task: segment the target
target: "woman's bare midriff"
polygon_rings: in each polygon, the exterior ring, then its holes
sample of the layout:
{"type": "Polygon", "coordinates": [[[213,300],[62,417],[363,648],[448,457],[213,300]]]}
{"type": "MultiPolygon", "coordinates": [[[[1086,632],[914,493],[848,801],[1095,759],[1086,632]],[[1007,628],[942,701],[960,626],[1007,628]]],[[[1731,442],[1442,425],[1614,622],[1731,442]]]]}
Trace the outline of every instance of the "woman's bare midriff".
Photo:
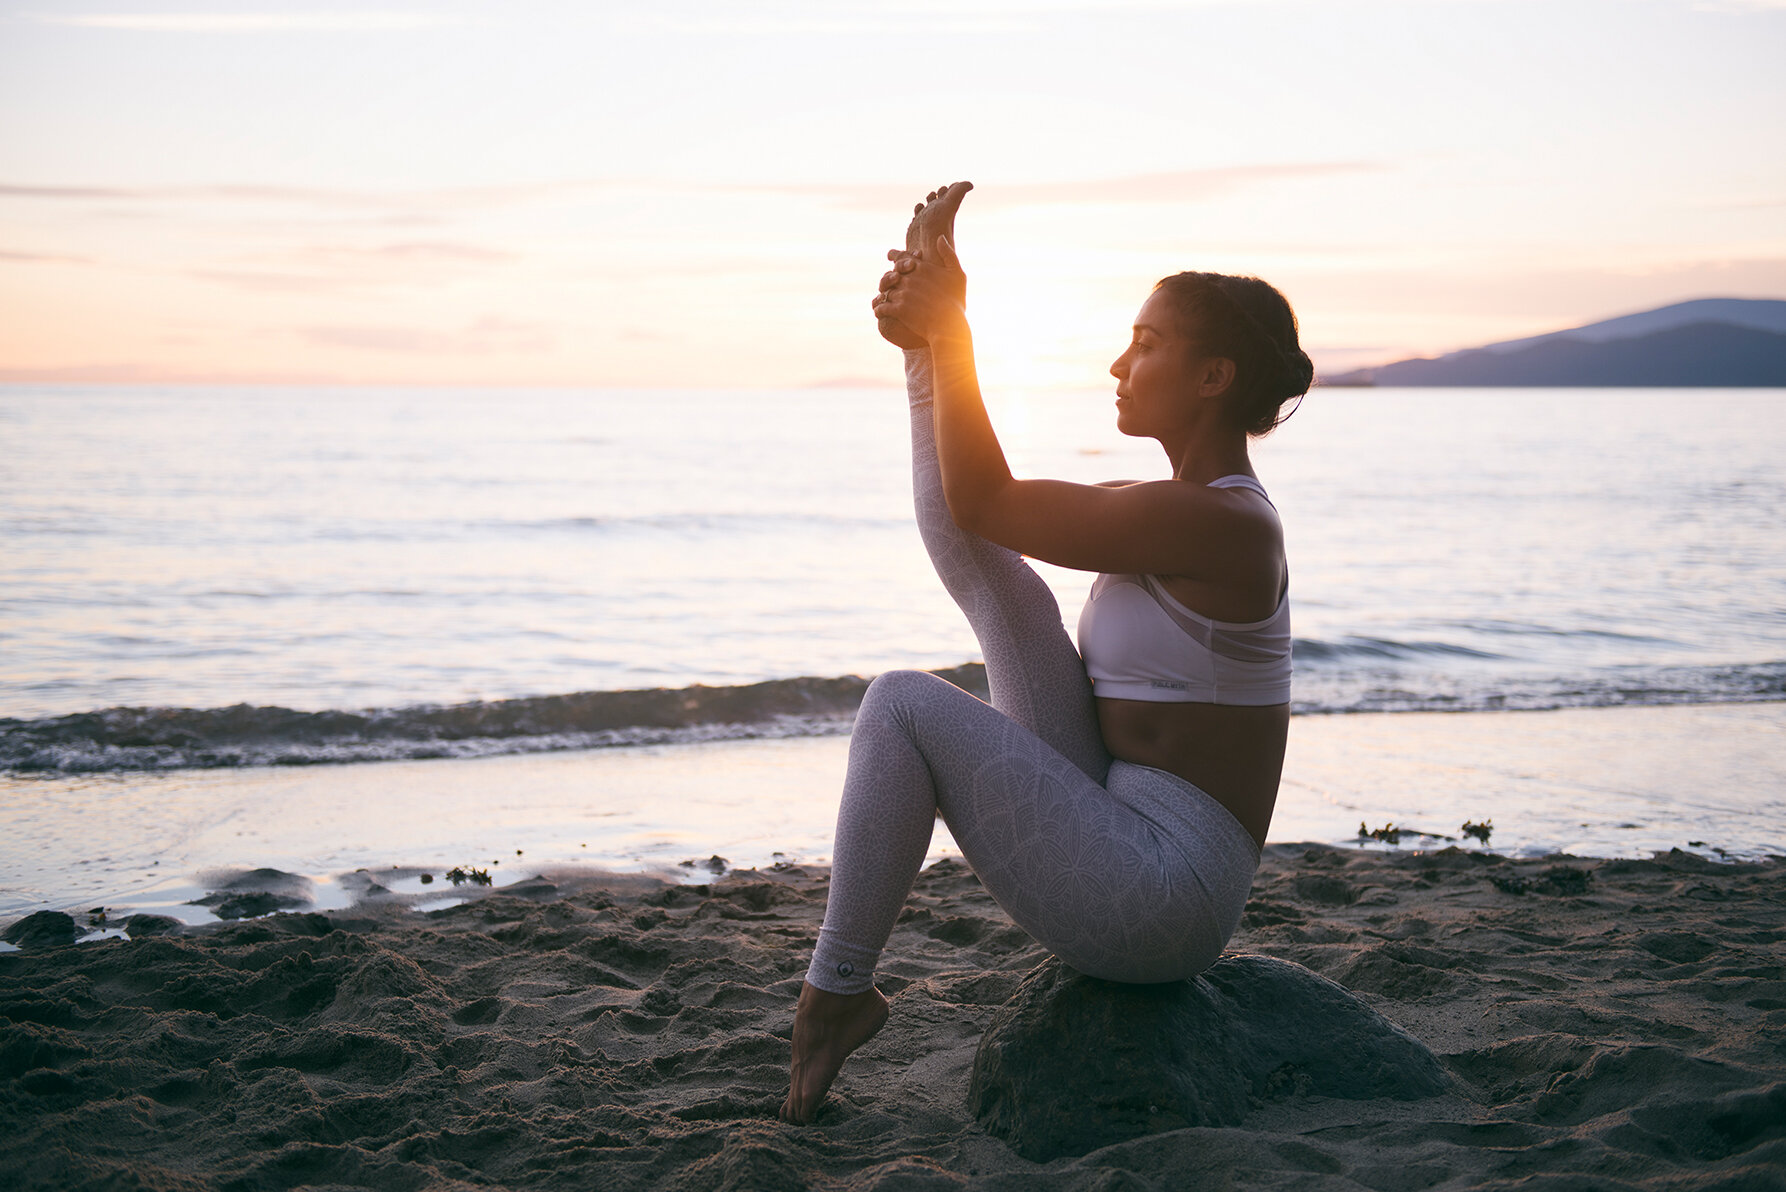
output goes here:
{"type": "Polygon", "coordinates": [[[1100,698],[1096,700],[1102,734],[1110,755],[1128,762],[1164,770],[1187,780],[1222,804],[1263,847],[1281,778],[1289,719],[1289,705],[1241,706],[1200,703],[1169,703],[1100,698]]]}

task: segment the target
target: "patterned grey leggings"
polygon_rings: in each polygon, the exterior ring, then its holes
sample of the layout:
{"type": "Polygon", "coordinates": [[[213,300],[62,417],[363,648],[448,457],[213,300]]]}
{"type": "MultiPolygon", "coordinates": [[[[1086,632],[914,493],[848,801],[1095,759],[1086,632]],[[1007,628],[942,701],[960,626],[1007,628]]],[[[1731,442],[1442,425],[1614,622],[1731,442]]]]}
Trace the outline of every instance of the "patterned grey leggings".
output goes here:
{"type": "Polygon", "coordinates": [[[827,912],[806,980],[840,995],[864,992],[926,853],[938,813],[983,884],[1017,924],[1069,965],[1093,976],[1139,984],[1186,978],[1213,963],[1238,923],[1260,855],[1252,837],[1215,799],[1171,773],[1111,759],[1103,744],[1089,681],[1049,588],[1018,554],[957,528],[946,506],[935,449],[930,354],[923,348],[905,353],[913,437],[914,488],[918,526],[939,576],[973,628],[984,655],[992,700],[990,706],[927,672],[889,671],[870,684],[855,722],[836,832],[827,912]]]}

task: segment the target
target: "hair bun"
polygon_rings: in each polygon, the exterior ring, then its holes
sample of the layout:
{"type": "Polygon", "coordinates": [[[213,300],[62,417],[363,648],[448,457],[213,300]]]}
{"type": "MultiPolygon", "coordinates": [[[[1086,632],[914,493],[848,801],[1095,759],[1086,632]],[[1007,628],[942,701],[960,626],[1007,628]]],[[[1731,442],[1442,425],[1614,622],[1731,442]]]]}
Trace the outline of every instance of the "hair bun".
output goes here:
{"type": "Polygon", "coordinates": [[[1315,376],[1312,362],[1299,345],[1297,322],[1293,311],[1281,293],[1260,278],[1201,272],[1184,272],[1162,280],[1157,287],[1168,291],[1180,315],[1215,354],[1231,357],[1239,368],[1232,393],[1236,418],[1251,436],[1265,435],[1283,420],[1282,405],[1306,393],[1315,376]]]}
{"type": "Polygon", "coordinates": [[[1282,351],[1282,360],[1285,372],[1284,399],[1305,394],[1314,381],[1314,367],[1311,360],[1301,348],[1293,345],[1282,351]]]}

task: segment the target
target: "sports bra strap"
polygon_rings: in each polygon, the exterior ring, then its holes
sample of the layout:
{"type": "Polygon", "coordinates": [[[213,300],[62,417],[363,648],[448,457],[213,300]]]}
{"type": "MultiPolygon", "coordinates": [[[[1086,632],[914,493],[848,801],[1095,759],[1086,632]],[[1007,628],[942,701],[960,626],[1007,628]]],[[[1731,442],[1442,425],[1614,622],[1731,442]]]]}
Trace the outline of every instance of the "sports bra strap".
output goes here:
{"type": "Polygon", "coordinates": [[[1229,474],[1209,483],[1206,487],[1215,488],[1244,488],[1256,492],[1275,508],[1274,504],[1260,482],[1251,476],[1243,474],[1229,474]]]}
{"type": "Polygon", "coordinates": [[[1252,476],[1241,474],[1229,474],[1209,483],[1206,487],[1217,488],[1248,488],[1269,499],[1268,495],[1260,482],[1252,476]]]}

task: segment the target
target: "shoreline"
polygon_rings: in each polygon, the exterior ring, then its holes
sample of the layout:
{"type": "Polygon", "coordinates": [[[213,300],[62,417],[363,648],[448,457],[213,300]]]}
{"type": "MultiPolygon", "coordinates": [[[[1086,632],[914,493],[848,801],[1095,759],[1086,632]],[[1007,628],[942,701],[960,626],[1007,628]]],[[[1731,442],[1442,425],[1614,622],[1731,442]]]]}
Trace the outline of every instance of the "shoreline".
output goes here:
{"type": "MultiPolygon", "coordinates": [[[[445,703],[417,702],[378,707],[308,709],[245,701],[225,706],[124,705],[55,713],[0,716],[0,772],[49,776],[330,765],[409,760],[465,759],[645,746],[846,734],[872,675],[772,679],[743,684],[598,690],[445,703]]],[[[1786,663],[1776,661],[1735,667],[1652,669],[1645,678],[1585,675],[1563,689],[1512,678],[1494,690],[1467,695],[1358,687],[1336,701],[1298,697],[1290,706],[1293,719],[1358,714],[1457,714],[1786,703],[1786,663]]],[[[983,664],[971,662],[928,670],[982,700],[990,699],[983,664]]],[[[1330,679],[1321,685],[1334,698],[1344,686],[1330,679]]]]}
{"type": "Polygon", "coordinates": [[[1786,1138],[1786,861],[1715,863],[1680,851],[1647,860],[1506,857],[1460,850],[1384,852],[1270,844],[1231,950],[1289,959],[1337,982],[1434,1050],[1452,1079],[1452,1092],[1415,1101],[1346,1101],[1296,1094],[1294,1081],[1260,1091],[1240,1126],[1176,1129],[1038,1165],[1022,1158],[973,1119],[964,1101],[979,1035],[1044,952],[1011,924],[961,862],[945,859],[922,872],[878,973],[893,1010],[887,1029],[852,1058],[815,1124],[799,1128],[774,1120],[786,1079],[791,1006],[823,911],[824,873],[798,864],[685,886],[631,876],[589,886],[498,890],[450,909],[288,914],[210,927],[197,934],[38,948],[0,956],[0,1012],[22,1052],[0,1076],[0,1168],[31,1187],[333,1184],[377,1187],[875,1189],[1097,1189],[1225,1186],[1239,1172],[1269,1186],[1411,1188],[1778,1188],[1786,1138]]]}
{"type": "MultiPolygon", "coordinates": [[[[367,881],[422,894],[421,872],[440,877],[452,866],[485,868],[504,885],[546,870],[657,873],[699,879],[678,864],[718,856],[740,867],[825,862],[849,740],[840,736],[637,747],[479,759],[107,775],[0,775],[0,926],[40,909],[173,913],[219,887],[216,876],[271,868],[312,884],[310,909],[346,909],[367,881]]],[[[1354,843],[1361,823],[1373,831],[1388,824],[1456,836],[1463,822],[1494,822],[1488,850],[1503,854],[1643,857],[1677,848],[1727,860],[1786,854],[1786,702],[1516,712],[1352,714],[1296,718],[1270,841],[1354,843]]],[[[955,855],[952,840],[939,828],[930,859],[955,855]]]]}

